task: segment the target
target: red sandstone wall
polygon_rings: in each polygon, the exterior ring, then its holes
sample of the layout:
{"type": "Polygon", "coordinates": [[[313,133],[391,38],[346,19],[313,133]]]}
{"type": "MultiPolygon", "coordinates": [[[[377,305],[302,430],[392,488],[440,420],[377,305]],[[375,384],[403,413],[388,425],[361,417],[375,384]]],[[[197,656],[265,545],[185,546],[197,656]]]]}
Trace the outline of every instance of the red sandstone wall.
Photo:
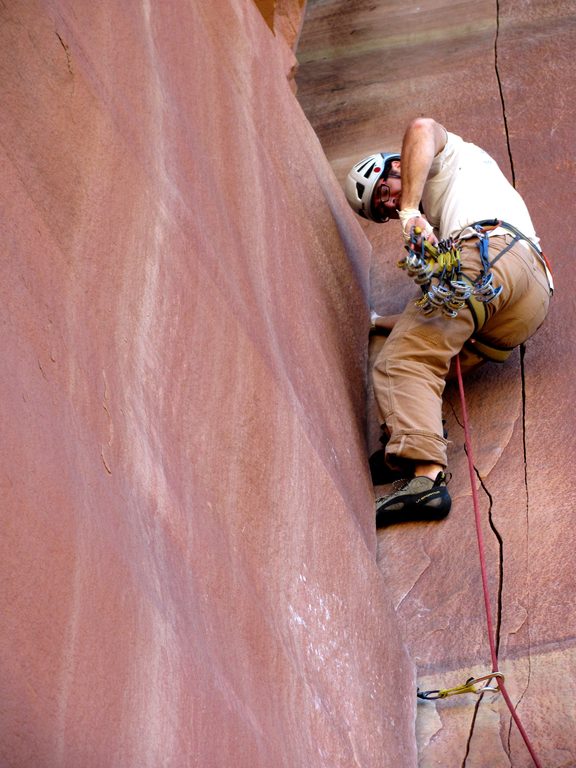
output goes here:
{"type": "MultiPolygon", "coordinates": [[[[489,581],[502,670],[507,675],[507,686],[544,767],[571,768],[576,765],[576,722],[572,690],[576,660],[576,615],[572,602],[576,589],[573,473],[569,462],[576,449],[573,408],[576,391],[573,372],[576,357],[572,214],[576,194],[573,54],[576,44],[574,4],[560,0],[433,2],[350,3],[345,0],[309,1],[299,49],[298,95],[341,182],[354,160],[378,148],[398,148],[406,122],[417,115],[432,115],[453,131],[481,144],[496,157],[527,201],[544,248],[554,264],[557,289],[546,325],[526,346],[523,360],[517,351],[504,367],[489,366],[468,381],[467,391],[487,553],[489,581]]],[[[387,529],[378,535],[379,560],[424,690],[450,687],[491,668],[458,392],[449,386],[446,411],[450,440],[451,490],[455,500],[452,514],[442,525],[412,525],[387,529]]],[[[491,694],[480,701],[467,696],[417,706],[417,726],[420,768],[464,766],[468,768],[527,768],[533,764],[500,696],[491,694]]],[[[371,292],[374,305],[382,313],[399,311],[413,290],[395,264],[402,251],[398,228],[366,224],[365,229],[374,245],[371,292]]],[[[378,420],[373,412],[370,440],[375,447],[378,420]]]]}
{"type": "Polygon", "coordinates": [[[414,766],[414,675],[377,562],[371,489],[365,462],[364,427],[369,247],[287,82],[286,54],[251,0],[214,0],[208,3],[38,0],[17,0],[0,6],[2,313],[1,479],[4,509],[0,550],[0,764],[14,768],[185,767],[289,768],[414,766]]]}

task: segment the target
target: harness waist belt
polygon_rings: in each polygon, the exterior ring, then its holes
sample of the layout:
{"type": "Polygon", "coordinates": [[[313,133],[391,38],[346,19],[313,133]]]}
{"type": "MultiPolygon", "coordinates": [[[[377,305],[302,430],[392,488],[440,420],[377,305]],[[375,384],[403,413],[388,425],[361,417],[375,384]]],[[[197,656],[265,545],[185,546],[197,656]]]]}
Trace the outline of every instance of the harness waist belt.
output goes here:
{"type": "Polygon", "coordinates": [[[491,362],[502,363],[508,359],[514,348],[497,347],[494,345],[483,341],[477,337],[472,337],[464,344],[469,349],[482,357],[486,360],[491,362]]]}

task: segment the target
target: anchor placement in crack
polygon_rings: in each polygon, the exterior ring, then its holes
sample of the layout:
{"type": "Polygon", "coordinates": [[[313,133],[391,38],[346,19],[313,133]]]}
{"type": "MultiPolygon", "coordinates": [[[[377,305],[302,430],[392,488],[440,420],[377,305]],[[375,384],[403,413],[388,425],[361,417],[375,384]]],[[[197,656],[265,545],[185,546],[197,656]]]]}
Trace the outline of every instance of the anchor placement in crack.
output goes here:
{"type": "Polygon", "coordinates": [[[477,695],[481,695],[487,692],[500,692],[499,685],[486,685],[478,689],[475,687],[478,683],[495,679],[505,681],[504,673],[496,672],[491,673],[478,677],[469,677],[464,684],[452,688],[423,691],[417,690],[417,697],[423,700],[433,700],[446,698],[453,695],[468,693],[472,693],[477,695]]]}

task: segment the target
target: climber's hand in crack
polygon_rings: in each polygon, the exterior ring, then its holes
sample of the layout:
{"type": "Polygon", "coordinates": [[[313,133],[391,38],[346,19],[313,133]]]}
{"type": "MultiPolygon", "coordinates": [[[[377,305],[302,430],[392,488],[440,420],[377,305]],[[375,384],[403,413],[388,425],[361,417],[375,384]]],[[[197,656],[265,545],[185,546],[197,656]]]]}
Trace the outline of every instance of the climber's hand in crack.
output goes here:
{"type": "Polygon", "coordinates": [[[377,314],[373,309],[371,312],[371,328],[373,332],[388,335],[401,315],[400,314],[396,314],[381,316],[377,314]]]}

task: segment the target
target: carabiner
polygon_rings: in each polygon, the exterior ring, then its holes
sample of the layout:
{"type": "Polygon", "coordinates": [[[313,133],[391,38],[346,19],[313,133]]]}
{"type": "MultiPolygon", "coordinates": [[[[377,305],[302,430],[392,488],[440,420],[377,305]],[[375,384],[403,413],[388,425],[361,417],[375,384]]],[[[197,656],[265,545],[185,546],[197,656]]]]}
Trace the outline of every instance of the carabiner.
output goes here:
{"type": "Polygon", "coordinates": [[[438,699],[443,697],[440,695],[441,691],[439,690],[420,691],[420,689],[417,689],[417,697],[423,700],[433,700],[438,699]]]}
{"type": "MultiPolygon", "coordinates": [[[[493,678],[497,678],[503,681],[505,680],[504,674],[500,672],[495,672],[476,678],[472,678],[468,681],[470,685],[474,685],[478,683],[486,680],[490,680],[493,678]]],[[[475,691],[478,695],[488,691],[494,692],[498,692],[500,690],[497,684],[494,688],[494,686],[486,685],[477,691],[475,691]]]]}

